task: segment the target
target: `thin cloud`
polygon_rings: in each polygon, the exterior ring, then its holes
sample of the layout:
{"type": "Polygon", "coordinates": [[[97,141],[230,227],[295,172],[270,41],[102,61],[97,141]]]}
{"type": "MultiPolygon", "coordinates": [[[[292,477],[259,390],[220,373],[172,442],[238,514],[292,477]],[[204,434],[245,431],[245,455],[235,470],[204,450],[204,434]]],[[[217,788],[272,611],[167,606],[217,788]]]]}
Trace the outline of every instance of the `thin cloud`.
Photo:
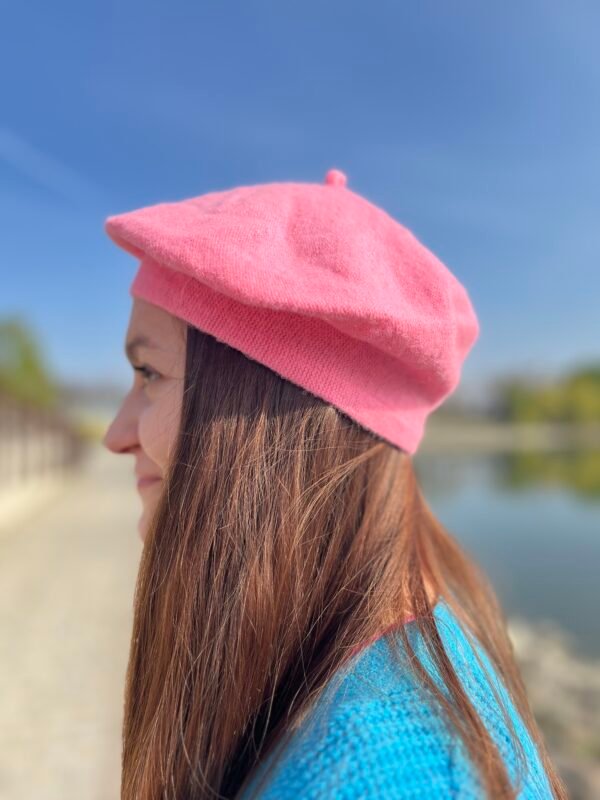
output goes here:
{"type": "Polygon", "coordinates": [[[96,199],[99,193],[96,187],[84,179],[74,170],[41,151],[5,127],[0,127],[0,160],[38,184],[72,202],[80,202],[87,199],[96,199]]]}

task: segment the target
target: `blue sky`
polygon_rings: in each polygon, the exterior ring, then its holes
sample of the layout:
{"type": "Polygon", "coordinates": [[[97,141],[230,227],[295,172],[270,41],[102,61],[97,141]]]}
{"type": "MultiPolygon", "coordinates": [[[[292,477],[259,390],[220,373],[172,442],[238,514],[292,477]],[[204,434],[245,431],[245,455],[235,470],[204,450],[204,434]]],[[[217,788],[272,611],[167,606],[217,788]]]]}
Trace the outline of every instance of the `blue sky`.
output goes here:
{"type": "Polygon", "coordinates": [[[0,34],[0,263],[2,271],[0,314],[19,313],[36,331],[51,369],[63,379],[90,382],[107,379],[127,385],[132,376],[121,351],[132,300],[127,293],[137,262],[110,243],[103,230],[105,216],[156,202],[179,199],[237,185],[282,180],[321,182],[331,166],[345,171],[350,186],[409,227],[465,284],[479,317],[482,333],[463,367],[463,385],[475,385],[508,371],[549,376],[600,355],[600,6],[596,2],[540,0],[506,3],[418,1],[224,2],[129,0],[6,4],[0,34]]]}

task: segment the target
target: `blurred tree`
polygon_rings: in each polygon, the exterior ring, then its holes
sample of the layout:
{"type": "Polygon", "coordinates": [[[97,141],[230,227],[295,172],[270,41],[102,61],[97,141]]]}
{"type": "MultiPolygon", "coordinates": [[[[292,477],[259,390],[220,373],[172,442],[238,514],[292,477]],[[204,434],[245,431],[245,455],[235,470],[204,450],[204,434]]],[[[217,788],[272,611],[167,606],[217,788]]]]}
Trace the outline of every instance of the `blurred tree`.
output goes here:
{"type": "Polygon", "coordinates": [[[51,408],[57,405],[59,395],[59,391],[44,363],[41,350],[33,334],[20,319],[14,317],[0,319],[0,391],[18,400],[43,408],[51,408]]]}
{"type": "Polygon", "coordinates": [[[537,385],[533,382],[513,377],[496,383],[497,398],[494,408],[495,414],[498,418],[508,421],[525,422],[566,422],[583,423],[600,421],[600,365],[593,364],[575,369],[562,379],[553,384],[537,385]]]}
{"type": "Polygon", "coordinates": [[[574,421],[600,421],[600,366],[592,366],[588,368],[579,370],[568,377],[565,386],[565,395],[564,410],[565,418],[574,421]]]}

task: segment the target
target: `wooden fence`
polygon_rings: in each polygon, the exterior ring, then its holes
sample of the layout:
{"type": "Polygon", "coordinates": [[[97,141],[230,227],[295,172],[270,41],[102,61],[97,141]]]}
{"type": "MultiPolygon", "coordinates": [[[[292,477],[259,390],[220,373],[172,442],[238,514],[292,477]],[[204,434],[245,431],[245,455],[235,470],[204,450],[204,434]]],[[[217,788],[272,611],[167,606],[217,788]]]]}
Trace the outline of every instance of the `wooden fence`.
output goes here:
{"type": "Polygon", "coordinates": [[[0,392],[0,487],[8,489],[11,484],[19,485],[32,479],[72,470],[79,464],[86,450],[86,441],[77,431],[67,417],[56,411],[43,409],[15,399],[10,396],[0,392]]]}

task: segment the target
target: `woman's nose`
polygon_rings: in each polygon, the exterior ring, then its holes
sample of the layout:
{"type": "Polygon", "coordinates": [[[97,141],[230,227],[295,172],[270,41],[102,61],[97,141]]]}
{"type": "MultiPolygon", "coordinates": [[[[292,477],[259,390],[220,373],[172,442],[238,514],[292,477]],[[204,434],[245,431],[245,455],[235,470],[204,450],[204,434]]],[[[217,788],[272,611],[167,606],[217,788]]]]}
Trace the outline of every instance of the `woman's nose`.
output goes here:
{"type": "Polygon", "coordinates": [[[128,398],[126,398],[116,415],[110,424],[106,432],[102,438],[102,444],[109,450],[114,453],[128,452],[133,447],[137,445],[137,416],[133,407],[128,398]]]}

